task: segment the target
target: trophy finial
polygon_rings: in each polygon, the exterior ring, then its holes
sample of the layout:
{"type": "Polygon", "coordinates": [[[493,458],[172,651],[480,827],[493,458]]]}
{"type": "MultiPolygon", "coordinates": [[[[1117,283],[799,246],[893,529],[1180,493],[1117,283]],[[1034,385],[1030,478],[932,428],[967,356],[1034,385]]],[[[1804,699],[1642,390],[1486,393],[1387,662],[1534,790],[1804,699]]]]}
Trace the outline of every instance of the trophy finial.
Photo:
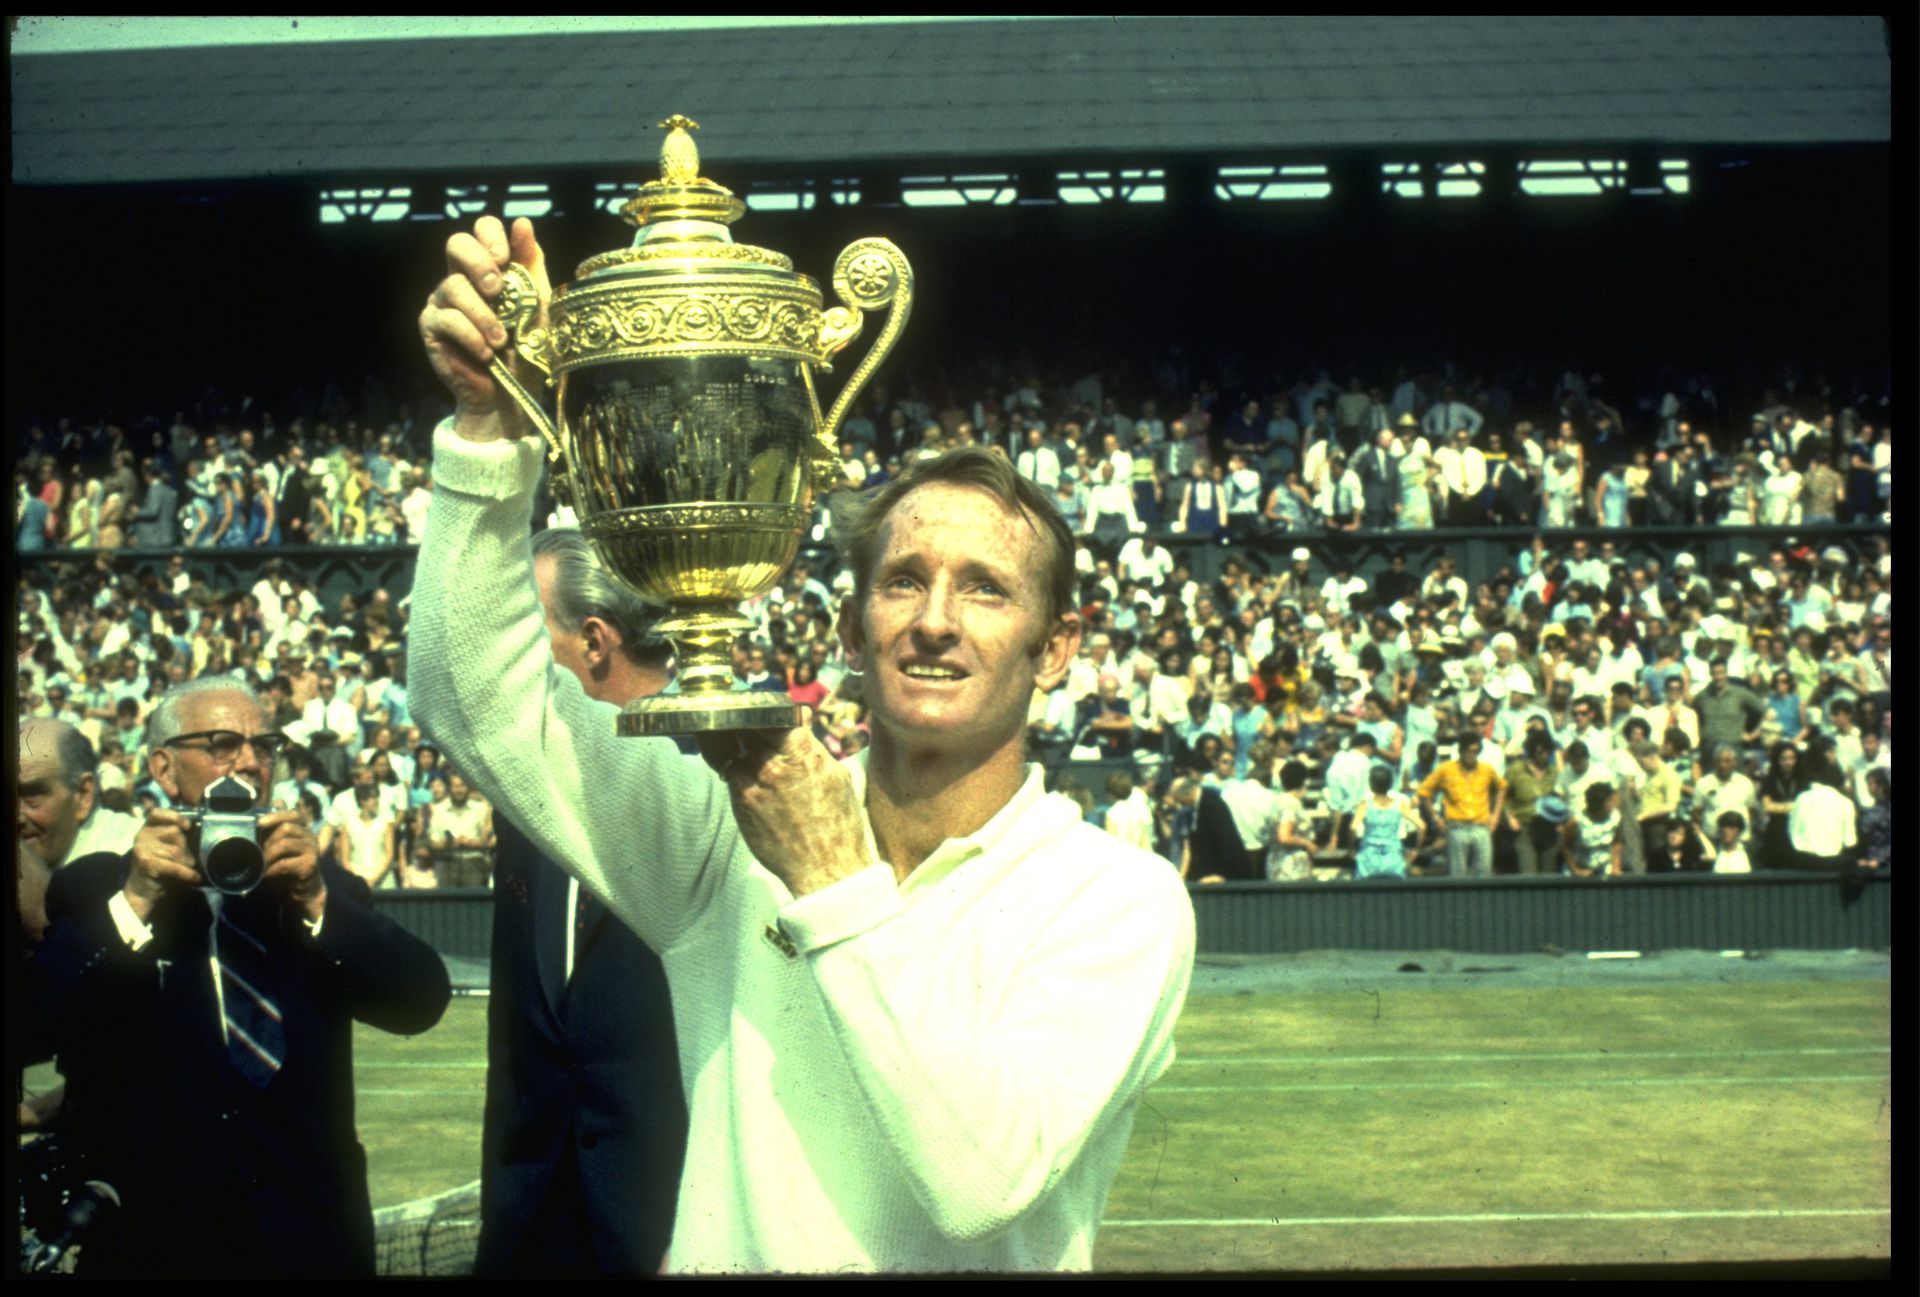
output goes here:
{"type": "Polygon", "coordinates": [[[661,150],[662,181],[673,184],[692,184],[699,178],[699,159],[697,150],[689,131],[698,128],[698,124],[684,115],[675,114],[659,123],[659,127],[669,131],[661,150]]]}
{"type": "MultiPolygon", "coordinates": [[[[667,131],[660,153],[661,178],[641,185],[636,195],[620,208],[623,218],[637,226],[668,222],[694,221],[722,225],[729,224],[745,212],[745,203],[722,186],[699,176],[700,159],[690,131],[698,128],[698,122],[677,113],[658,123],[658,127],[667,131]]],[[[694,237],[683,231],[670,237],[694,237]]]]}

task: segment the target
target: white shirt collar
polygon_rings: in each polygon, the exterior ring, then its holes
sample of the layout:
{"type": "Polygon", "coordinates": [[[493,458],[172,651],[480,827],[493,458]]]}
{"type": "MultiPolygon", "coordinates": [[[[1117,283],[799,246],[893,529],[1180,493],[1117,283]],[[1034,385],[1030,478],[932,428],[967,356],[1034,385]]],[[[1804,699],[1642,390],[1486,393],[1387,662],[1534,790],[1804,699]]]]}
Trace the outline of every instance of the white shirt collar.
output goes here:
{"type": "MultiPolygon", "coordinates": [[[[1022,825],[1028,814],[1051,796],[1044,789],[1044,769],[1036,763],[1026,763],[1023,782],[1006,804],[973,834],[944,841],[898,885],[903,895],[934,885],[968,861],[1001,848],[1018,825],[1031,833],[1032,825],[1022,825]]],[[[844,763],[852,773],[855,795],[865,809],[869,748],[844,763]]],[[[863,815],[867,849],[874,860],[880,859],[870,819],[863,815]]]]}

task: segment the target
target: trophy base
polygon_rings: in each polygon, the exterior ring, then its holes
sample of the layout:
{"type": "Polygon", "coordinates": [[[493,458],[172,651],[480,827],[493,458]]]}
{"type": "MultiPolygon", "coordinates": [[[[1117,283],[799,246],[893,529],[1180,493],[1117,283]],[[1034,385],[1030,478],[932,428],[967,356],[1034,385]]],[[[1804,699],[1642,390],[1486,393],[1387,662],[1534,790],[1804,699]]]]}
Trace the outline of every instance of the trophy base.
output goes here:
{"type": "Polygon", "coordinates": [[[729,693],[657,695],[627,703],[617,718],[617,734],[624,737],[671,737],[711,732],[791,729],[799,722],[799,707],[785,697],[767,692],[742,690],[729,693]]]}

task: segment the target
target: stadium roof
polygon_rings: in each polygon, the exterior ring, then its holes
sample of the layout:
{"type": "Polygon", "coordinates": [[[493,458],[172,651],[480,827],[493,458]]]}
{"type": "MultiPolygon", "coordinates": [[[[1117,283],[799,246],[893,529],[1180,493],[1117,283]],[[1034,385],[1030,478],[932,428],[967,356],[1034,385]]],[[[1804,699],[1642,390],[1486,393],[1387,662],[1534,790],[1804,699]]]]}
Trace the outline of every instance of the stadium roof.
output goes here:
{"type": "Polygon", "coordinates": [[[12,60],[13,179],[20,184],[112,184],[594,170],[627,177],[655,156],[654,122],[675,111],[697,119],[716,174],[740,176],[742,166],[899,164],[950,167],[1027,157],[1149,159],[1311,152],[1654,145],[1685,147],[1829,146],[1890,143],[1891,61],[1883,20],[1870,17],[1418,17],[1180,18],[891,24],[214,47],[19,56],[12,60]]]}

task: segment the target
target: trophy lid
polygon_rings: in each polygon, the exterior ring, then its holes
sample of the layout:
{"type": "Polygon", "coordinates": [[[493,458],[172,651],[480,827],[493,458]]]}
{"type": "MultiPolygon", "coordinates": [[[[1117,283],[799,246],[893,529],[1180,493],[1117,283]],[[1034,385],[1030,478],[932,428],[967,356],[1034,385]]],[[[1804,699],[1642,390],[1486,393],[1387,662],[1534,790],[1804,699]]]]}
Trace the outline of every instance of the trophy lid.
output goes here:
{"type": "Polygon", "coordinates": [[[661,179],[644,183],[621,208],[621,217],[638,228],[631,246],[591,257],[576,268],[576,279],[630,273],[659,262],[709,261],[740,269],[755,268],[762,273],[792,272],[792,261],[780,253],[735,243],[727,227],[746,212],[745,202],[730,190],[699,174],[700,159],[690,132],[699,124],[677,113],[657,125],[668,132],[660,152],[661,179]]]}
{"type": "Polygon", "coordinates": [[[621,209],[622,217],[639,228],[663,220],[693,220],[730,224],[745,212],[744,202],[723,186],[699,176],[699,156],[690,132],[699,124],[677,113],[658,124],[669,132],[660,153],[661,179],[645,183],[621,209]]]}

